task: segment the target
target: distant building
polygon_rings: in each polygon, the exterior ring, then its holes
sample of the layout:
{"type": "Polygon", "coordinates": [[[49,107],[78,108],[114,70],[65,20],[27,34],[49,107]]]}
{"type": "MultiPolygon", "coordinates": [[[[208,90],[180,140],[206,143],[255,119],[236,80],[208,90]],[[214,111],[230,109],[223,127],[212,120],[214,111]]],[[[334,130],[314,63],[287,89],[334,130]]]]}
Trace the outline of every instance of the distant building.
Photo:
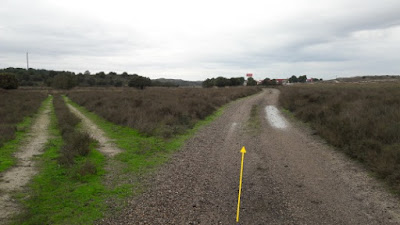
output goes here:
{"type": "Polygon", "coordinates": [[[284,85],[288,83],[288,79],[274,79],[276,80],[276,84],[280,85],[284,85]]]}

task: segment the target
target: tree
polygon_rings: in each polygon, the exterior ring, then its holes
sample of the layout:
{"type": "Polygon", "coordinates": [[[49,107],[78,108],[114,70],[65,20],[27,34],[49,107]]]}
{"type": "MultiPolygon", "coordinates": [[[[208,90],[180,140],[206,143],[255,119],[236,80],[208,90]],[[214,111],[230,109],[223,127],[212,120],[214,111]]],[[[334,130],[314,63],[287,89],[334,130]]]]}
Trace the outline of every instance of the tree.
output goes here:
{"type": "Polygon", "coordinates": [[[61,89],[70,89],[76,86],[77,84],[76,78],[71,74],[59,74],[55,76],[52,81],[52,85],[50,85],[54,88],[61,89]]]}
{"type": "Polygon", "coordinates": [[[114,86],[117,87],[121,87],[123,84],[123,82],[119,80],[118,79],[115,83],[114,81],[114,86]]]}
{"type": "Polygon", "coordinates": [[[96,79],[92,77],[90,77],[87,81],[87,82],[89,86],[93,86],[96,85],[96,79]]]}
{"type": "Polygon", "coordinates": [[[133,75],[128,84],[129,87],[134,87],[139,89],[143,89],[148,86],[151,86],[151,82],[150,78],[145,77],[137,75],[133,75]]]}
{"type": "Polygon", "coordinates": [[[298,82],[305,83],[307,80],[307,76],[305,75],[301,75],[303,76],[299,76],[298,81],[298,82]]]}
{"type": "Polygon", "coordinates": [[[257,84],[257,82],[253,79],[255,78],[249,77],[247,81],[247,86],[256,86],[257,84]]]}
{"type": "Polygon", "coordinates": [[[239,86],[243,85],[243,84],[245,80],[243,77],[233,77],[231,78],[230,79],[230,85],[233,86],[239,86]]]}
{"type": "Polygon", "coordinates": [[[95,74],[96,78],[98,77],[99,78],[103,79],[107,76],[106,75],[102,70],[101,72],[99,72],[95,74]]]}
{"type": "Polygon", "coordinates": [[[262,82],[261,84],[267,86],[272,85],[276,85],[276,80],[275,79],[271,80],[270,78],[265,78],[262,82]]]}
{"type": "Polygon", "coordinates": [[[294,75],[291,75],[293,76],[289,78],[289,82],[292,83],[297,83],[298,82],[298,78],[294,75]]]}
{"type": "Polygon", "coordinates": [[[215,80],[215,86],[220,87],[230,86],[230,80],[226,78],[222,77],[217,77],[215,80]]]}
{"type": "Polygon", "coordinates": [[[0,73],[0,88],[7,89],[17,89],[19,85],[19,83],[15,75],[11,73],[0,73]]]}
{"type": "Polygon", "coordinates": [[[205,88],[210,88],[214,86],[215,84],[215,80],[214,78],[210,79],[209,78],[207,79],[204,81],[203,80],[202,86],[205,88]]]}

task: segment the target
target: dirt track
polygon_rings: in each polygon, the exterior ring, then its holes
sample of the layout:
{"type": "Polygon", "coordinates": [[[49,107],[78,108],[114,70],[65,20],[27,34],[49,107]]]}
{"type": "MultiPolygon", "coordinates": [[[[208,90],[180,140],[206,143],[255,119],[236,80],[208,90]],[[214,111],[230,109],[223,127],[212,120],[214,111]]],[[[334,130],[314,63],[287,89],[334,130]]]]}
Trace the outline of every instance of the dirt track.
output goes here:
{"type": "Polygon", "coordinates": [[[233,103],[226,110],[224,114],[211,124],[201,129],[154,177],[149,180],[149,189],[142,195],[131,200],[122,214],[103,221],[109,224],[235,224],[240,162],[240,148],[245,145],[247,152],[245,156],[240,218],[240,224],[400,224],[399,201],[385,191],[381,184],[370,177],[362,167],[328,146],[301,125],[293,122],[285,129],[274,128],[268,123],[264,109],[268,105],[276,105],[279,94],[278,90],[268,89],[262,93],[233,103]],[[262,106],[259,115],[262,125],[258,130],[249,130],[247,125],[251,107],[255,104],[262,106]]]}
{"type": "Polygon", "coordinates": [[[82,122],[84,128],[89,134],[92,138],[98,141],[100,146],[99,145],[98,150],[107,156],[111,157],[121,152],[121,150],[114,145],[100,128],[88,118],[84,115],[77,109],[75,107],[68,103],[66,103],[66,104],[72,113],[76,115],[82,122]]]}
{"type": "Polygon", "coordinates": [[[50,110],[51,102],[49,101],[45,108],[35,120],[30,131],[29,130],[27,141],[25,139],[19,150],[15,155],[18,163],[13,167],[0,174],[1,178],[0,183],[0,224],[6,224],[10,217],[19,212],[20,208],[16,201],[12,196],[14,192],[22,190],[37,172],[37,168],[35,166],[35,162],[34,157],[42,153],[43,150],[49,136],[48,128],[50,123],[50,110]]]}

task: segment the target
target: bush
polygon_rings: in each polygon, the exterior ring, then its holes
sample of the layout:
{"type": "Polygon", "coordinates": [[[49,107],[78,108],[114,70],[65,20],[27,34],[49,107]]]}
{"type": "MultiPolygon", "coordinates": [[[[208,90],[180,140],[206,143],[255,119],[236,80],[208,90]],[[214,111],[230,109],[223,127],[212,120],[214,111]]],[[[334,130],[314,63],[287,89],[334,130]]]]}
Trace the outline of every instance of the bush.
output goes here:
{"type": "Polygon", "coordinates": [[[45,99],[47,95],[46,93],[40,91],[22,90],[12,90],[12,91],[0,89],[0,148],[3,144],[3,143],[12,139],[15,137],[15,133],[17,129],[16,125],[21,122],[22,122],[24,118],[33,114],[37,112],[41,104],[45,99]]]}
{"type": "Polygon", "coordinates": [[[58,121],[58,126],[62,135],[64,142],[64,144],[60,151],[59,163],[63,165],[69,166],[75,164],[75,158],[79,156],[87,156],[90,151],[90,143],[93,141],[87,133],[83,133],[77,130],[76,131],[76,126],[80,121],[80,119],[70,112],[68,108],[65,104],[61,96],[57,95],[54,99],[54,105],[55,111],[58,121]]]}
{"type": "Polygon", "coordinates": [[[182,134],[188,129],[192,128],[197,121],[203,119],[214,112],[217,108],[235,99],[256,93],[261,89],[246,87],[216,88],[211,89],[201,88],[158,88],[152,87],[141,91],[126,88],[119,91],[103,89],[104,90],[97,90],[83,91],[75,90],[68,93],[69,97],[74,101],[110,121],[117,124],[134,128],[145,134],[167,137],[171,137],[177,134],[182,134]]]}
{"type": "Polygon", "coordinates": [[[76,86],[77,85],[77,81],[74,75],[68,74],[57,74],[52,80],[51,86],[54,88],[59,89],[70,89],[76,86]]]}
{"type": "Polygon", "coordinates": [[[370,84],[351,84],[331,85],[323,84],[294,86],[282,88],[282,92],[279,100],[282,106],[294,113],[297,118],[309,123],[315,129],[317,133],[331,144],[342,150],[352,157],[366,164],[370,169],[378,174],[382,178],[397,186],[400,192],[400,173],[398,172],[400,168],[400,99],[400,83],[392,83],[370,84]]]}
{"type": "Polygon", "coordinates": [[[97,173],[97,169],[96,167],[91,161],[87,160],[84,164],[83,163],[77,172],[78,175],[82,177],[88,175],[92,175],[97,173]]]}
{"type": "Polygon", "coordinates": [[[19,85],[18,81],[15,75],[11,73],[0,73],[0,88],[7,89],[17,89],[19,85]]]}
{"type": "Polygon", "coordinates": [[[146,87],[151,86],[151,80],[149,78],[140,76],[138,75],[133,75],[128,84],[129,87],[134,87],[142,90],[146,87]]]}

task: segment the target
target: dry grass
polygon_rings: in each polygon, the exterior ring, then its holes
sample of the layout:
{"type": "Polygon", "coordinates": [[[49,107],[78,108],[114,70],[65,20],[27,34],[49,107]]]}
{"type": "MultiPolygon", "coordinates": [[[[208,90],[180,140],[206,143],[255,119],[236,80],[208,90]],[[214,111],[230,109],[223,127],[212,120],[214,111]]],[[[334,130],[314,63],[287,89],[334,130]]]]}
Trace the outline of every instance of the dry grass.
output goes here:
{"type": "Polygon", "coordinates": [[[39,91],[23,90],[4,90],[0,89],[0,148],[4,142],[14,139],[17,128],[17,124],[23,121],[24,117],[30,116],[37,112],[41,104],[48,95],[44,92],[39,91]]]}
{"type": "Polygon", "coordinates": [[[217,108],[230,101],[256,93],[260,89],[247,87],[237,87],[235,88],[214,88],[210,89],[196,88],[148,88],[144,90],[136,90],[127,88],[111,89],[87,89],[70,91],[68,95],[72,100],[112,122],[117,124],[131,127],[138,130],[144,134],[162,136],[167,138],[182,133],[192,126],[198,121],[213,113],[217,108]]]}
{"type": "Polygon", "coordinates": [[[326,139],[329,143],[344,151],[350,156],[363,162],[373,171],[377,173],[380,177],[390,182],[397,191],[400,191],[400,82],[395,83],[365,84],[318,85],[302,85],[283,88],[280,98],[280,104],[285,108],[293,112],[295,116],[306,122],[309,122],[319,135],[326,139]]]}

